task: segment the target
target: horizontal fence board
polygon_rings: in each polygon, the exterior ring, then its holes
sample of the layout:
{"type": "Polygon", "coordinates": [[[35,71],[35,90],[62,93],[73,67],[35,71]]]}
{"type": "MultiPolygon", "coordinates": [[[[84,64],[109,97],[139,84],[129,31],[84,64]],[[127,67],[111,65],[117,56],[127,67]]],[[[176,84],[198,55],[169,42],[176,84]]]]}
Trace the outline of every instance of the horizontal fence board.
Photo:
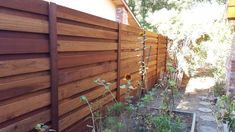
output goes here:
{"type": "Polygon", "coordinates": [[[0,61],[0,77],[8,76],[13,75],[21,74],[26,73],[35,72],[47,70],[49,69],[49,59],[45,58],[38,58],[34,59],[28,59],[14,60],[0,61]]]}
{"type": "Polygon", "coordinates": [[[57,14],[58,17],[61,18],[67,19],[75,21],[80,22],[91,24],[104,27],[114,29],[118,29],[118,23],[95,16],[85,13],[71,9],[61,6],[57,6],[58,9],[57,14]]]}
{"type": "MultiPolygon", "coordinates": [[[[75,123],[85,117],[89,115],[90,113],[88,106],[87,106],[83,108],[82,109],[72,113],[69,115],[63,118],[59,121],[59,129],[62,131],[71,125],[75,123]]],[[[93,109],[93,111],[97,110],[99,107],[103,107],[106,104],[112,100],[112,96],[110,95],[109,95],[105,97],[100,99],[101,100],[98,100],[94,103],[91,104],[91,106],[93,109]]],[[[116,92],[113,92],[113,95],[116,95],[116,92]]]]}
{"type": "Polygon", "coordinates": [[[139,33],[140,35],[144,33],[144,30],[141,29],[137,27],[130,26],[123,24],[121,24],[121,30],[135,33],[139,33]]]}
{"type": "Polygon", "coordinates": [[[81,65],[97,63],[108,61],[115,61],[117,59],[117,55],[116,53],[102,52],[103,53],[91,54],[87,54],[83,53],[85,54],[75,55],[77,54],[73,55],[59,55],[59,59],[58,62],[59,68],[64,68],[77,66],[81,65]]]}
{"type": "Polygon", "coordinates": [[[87,37],[96,38],[110,39],[114,39],[117,40],[117,32],[107,31],[108,30],[95,29],[81,26],[68,24],[62,23],[58,23],[57,26],[58,34],[60,35],[77,36],[87,37]]]}
{"type": "Polygon", "coordinates": [[[121,49],[123,50],[130,49],[139,50],[143,48],[143,46],[144,45],[133,42],[122,41],[121,44],[121,49]]]}
{"type": "Polygon", "coordinates": [[[72,52],[77,51],[75,52],[80,51],[100,51],[113,50],[117,50],[117,43],[113,43],[97,42],[88,42],[76,41],[60,40],[58,42],[58,51],[61,52],[69,52],[74,51],[72,52]]]}
{"type": "Polygon", "coordinates": [[[51,87],[50,86],[50,78],[49,73],[45,72],[41,72],[43,73],[35,73],[27,75],[28,74],[20,75],[15,77],[11,77],[5,78],[0,79],[0,100],[9,98],[36,91],[51,87]]]}
{"type": "Polygon", "coordinates": [[[59,84],[63,84],[74,81],[82,79],[88,77],[92,76],[105,72],[107,72],[117,69],[117,65],[116,62],[109,62],[95,66],[82,68],[77,67],[79,68],[74,68],[62,70],[59,71],[59,84]]]}
{"type": "Polygon", "coordinates": [[[2,13],[0,11],[0,29],[2,30],[19,31],[27,32],[40,33],[48,33],[48,22],[45,20],[31,18],[19,16],[13,15],[2,13]]]}
{"type": "Polygon", "coordinates": [[[135,66],[134,67],[131,65],[122,69],[121,70],[121,75],[120,76],[122,77],[129,74],[136,72],[138,72],[140,68],[141,67],[135,66]]]}
{"type": "Polygon", "coordinates": [[[32,111],[49,105],[50,103],[50,94],[49,92],[45,92],[43,93],[39,93],[35,95],[36,94],[30,95],[30,96],[23,99],[17,100],[16,100],[13,102],[6,102],[5,104],[1,104],[0,107],[0,123],[1,123],[10,119],[12,119],[19,116],[27,113],[32,111]]]}
{"type": "Polygon", "coordinates": [[[50,110],[46,109],[48,110],[45,110],[39,113],[35,113],[32,115],[23,119],[24,120],[20,120],[9,125],[1,129],[0,130],[0,131],[5,132],[23,132],[32,131],[37,124],[40,123],[44,123],[44,124],[50,121],[50,110]]]}
{"type": "Polygon", "coordinates": [[[148,31],[146,31],[146,36],[150,38],[157,38],[158,36],[156,33],[148,31]]]}
{"type": "MultiPolygon", "coordinates": [[[[50,35],[48,22],[52,15],[48,16],[49,3],[44,1],[22,0],[7,0],[9,1],[0,0],[0,66],[0,131],[9,132],[18,132],[31,131],[37,123],[45,123],[51,126],[51,119],[59,118],[59,125],[60,131],[68,131],[81,122],[90,115],[89,107],[79,99],[84,94],[92,103],[93,112],[107,104],[111,104],[113,99],[109,92],[102,86],[97,85],[94,81],[99,78],[111,83],[111,89],[115,97],[119,95],[119,84],[126,84],[125,75],[131,75],[131,82],[134,88],[130,94],[136,97],[141,92],[140,85],[142,76],[139,72],[142,59],[146,62],[148,60],[148,64],[146,85],[148,89],[153,87],[158,79],[159,74],[165,72],[166,68],[167,43],[168,38],[162,35],[147,31],[145,31],[141,28],[123,24],[119,27],[119,23],[57,5],[56,18],[57,38],[58,36],[57,45],[58,59],[54,61],[58,66],[58,91],[59,117],[54,117],[51,111],[51,94],[50,90],[51,84],[50,53],[50,35]],[[143,53],[143,38],[147,47],[143,53]],[[147,59],[150,45],[152,49],[149,58],[147,59]],[[120,54],[120,63],[117,59],[120,54]],[[118,53],[118,44],[120,48],[118,53]],[[120,69],[120,75],[117,73],[120,69]]],[[[124,99],[127,89],[120,89],[122,99],[124,99]]]]}
{"type": "Polygon", "coordinates": [[[138,34],[134,34],[129,32],[122,31],[121,34],[122,38],[121,36],[121,41],[127,41],[139,43],[141,44],[142,38],[143,37],[138,34]]]}
{"type": "Polygon", "coordinates": [[[159,44],[158,47],[160,49],[166,49],[167,47],[167,45],[165,44],[159,44]]]}
{"type": "Polygon", "coordinates": [[[158,41],[158,39],[156,38],[146,38],[146,41],[144,42],[149,43],[157,43],[158,41]]]}
{"type": "Polygon", "coordinates": [[[60,86],[58,90],[59,90],[59,100],[64,99],[79,93],[90,89],[98,86],[94,81],[98,79],[99,78],[103,80],[109,81],[108,82],[116,79],[117,77],[117,73],[115,71],[111,71],[111,72],[104,73],[81,80],[77,81],[64,85],[60,86]]]}
{"type": "Polygon", "coordinates": [[[121,59],[125,59],[137,57],[141,58],[141,54],[143,54],[139,51],[135,51],[137,52],[121,52],[121,59]]]}
{"type": "MultiPolygon", "coordinates": [[[[82,96],[79,96],[76,97],[71,98],[64,100],[59,105],[59,115],[62,115],[71,111],[77,108],[78,108],[83,105],[86,104],[85,102],[81,101],[80,97],[82,96]]],[[[83,95],[84,96],[86,96],[89,101],[93,100],[101,96],[104,96],[105,93],[109,93],[108,92],[104,87],[105,86],[99,86],[98,88],[87,93],[83,95]]],[[[115,89],[116,87],[116,83],[111,83],[110,89],[111,91],[115,89]]]]}
{"type": "Polygon", "coordinates": [[[129,66],[140,66],[140,64],[141,58],[135,58],[131,59],[127,59],[122,61],[121,64],[121,69],[122,69],[129,66]]]}
{"type": "Polygon", "coordinates": [[[48,40],[44,39],[33,39],[15,38],[0,38],[0,54],[11,54],[28,53],[48,53],[49,51],[49,44],[48,40]]]}
{"type": "Polygon", "coordinates": [[[5,7],[19,10],[35,13],[46,15],[48,14],[48,2],[43,1],[39,0],[38,1],[30,0],[6,0],[8,1],[4,0],[1,0],[0,2],[0,6],[3,7],[5,7]]]}

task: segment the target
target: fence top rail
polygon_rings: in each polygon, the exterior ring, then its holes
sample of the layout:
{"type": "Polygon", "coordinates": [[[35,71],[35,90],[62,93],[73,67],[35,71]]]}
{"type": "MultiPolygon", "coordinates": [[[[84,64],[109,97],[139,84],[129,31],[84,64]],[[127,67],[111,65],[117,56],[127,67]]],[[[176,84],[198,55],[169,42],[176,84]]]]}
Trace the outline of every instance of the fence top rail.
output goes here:
{"type": "Polygon", "coordinates": [[[44,15],[48,15],[48,10],[49,2],[44,1],[40,0],[0,0],[0,7],[3,7],[13,9],[24,11],[32,13],[40,14],[44,15]]]}
{"type": "Polygon", "coordinates": [[[124,24],[121,24],[121,30],[124,31],[130,32],[137,33],[141,35],[144,31],[143,29],[136,27],[124,24]]]}
{"type": "Polygon", "coordinates": [[[146,31],[146,36],[149,37],[157,38],[158,36],[158,34],[153,32],[147,31],[146,29],[145,33],[146,31]]]}

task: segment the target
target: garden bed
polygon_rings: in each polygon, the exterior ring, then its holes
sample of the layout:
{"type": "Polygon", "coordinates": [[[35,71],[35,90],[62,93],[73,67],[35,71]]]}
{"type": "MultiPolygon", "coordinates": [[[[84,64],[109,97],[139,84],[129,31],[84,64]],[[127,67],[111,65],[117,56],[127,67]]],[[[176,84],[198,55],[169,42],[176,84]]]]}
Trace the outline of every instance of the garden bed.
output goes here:
{"type": "Polygon", "coordinates": [[[158,97],[162,91],[163,90],[157,89],[150,91],[143,97],[138,101],[134,103],[127,105],[122,104],[124,103],[117,103],[115,104],[109,108],[108,113],[104,120],[102,122],[103,126],[102,131],[133,132],[164,132],[168,131],[175,132],[194,132],[195,128],[196,115],[197,114],[188,112],[180,111],[175,110],[175,111],[162,112],[161,106],[156,107],[156,103],[158,102],[162,102],[162,97],[158,97]]]}
{"type": "MultiPolygon", "coordinates": [[[[160,130],[159,127],[161,126],[155,126],[157,125],[153,122],[157,120],[155,119],[161,116],[161,113],[159,113],[159,109],[157,108],[149,107],[145,107],[145,108],[134,111],[131,115],[127,115],[131,113],[126,112],[121,115],[121,120],[124,121],[125,127],[122,131],[145,132],[155,132],[157,131],[162,132],[166,131],[162,128],[160,130]]],[[[171,116],[175,116],[171,119],[176,120],[180,120],[180,123],[178,124],[171,123],[171,129],[174,129],[173,132],[193,132],[195,131],[196,115],[195,113],[180,111],[172,111],[172,112],[171,116]]],[[[168,127],[167,124],[162,124],[161,123],[162,127],[168,127]]],[[[159,118],[161,122],[164,122],[164,119],[160,118],[159,118]]],[[[175,122],[177,121],[172,121],[175,122]]]]}

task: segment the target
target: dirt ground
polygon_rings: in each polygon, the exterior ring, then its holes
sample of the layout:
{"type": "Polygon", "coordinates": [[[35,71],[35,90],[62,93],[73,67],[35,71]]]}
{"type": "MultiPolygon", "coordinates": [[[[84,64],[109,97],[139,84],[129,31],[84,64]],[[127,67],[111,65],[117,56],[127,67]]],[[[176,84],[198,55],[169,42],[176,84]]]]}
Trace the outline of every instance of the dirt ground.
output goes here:
{"type": "MultiPolygon", "coordinates": [[[[207,77],[199,77],[195,78],[191,78],[185,89],[179,91],[179,94],[175,100],[175,106],[176,110],[182,111],[195,112],[197,117],[196,122],[196,132],[216,132],[217,130],[217,125],[215,119],[213,115],[213,109],[208,101],[208,93],[210,93],[212,87],[214,86],[215,82],[213,78],[207,77]]],[[[161,100],[160,93],[163,91],[159,88],[156,92],[156,97],[154,101],[152,102],[151,106],[159,108],[161,100]]]]}

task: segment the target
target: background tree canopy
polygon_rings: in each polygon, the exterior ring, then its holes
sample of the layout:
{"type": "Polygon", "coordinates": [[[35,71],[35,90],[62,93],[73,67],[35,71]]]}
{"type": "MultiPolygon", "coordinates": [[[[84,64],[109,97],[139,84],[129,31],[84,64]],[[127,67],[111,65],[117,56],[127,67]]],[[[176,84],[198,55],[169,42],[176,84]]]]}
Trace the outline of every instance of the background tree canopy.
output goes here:
{"type": "Polygon", "coordinates": [[[229,25],[226,18],[226,0],[128,0],[128,4],[144,28],[162,34],[167,35],[173,42],[168,49],[171,57],[176,57],[178,62],[178,68],[183,71],[190,76],[197,75],[199,71],[205,70],[209,74],[213,76],[217,79],[224,78],[225,72],[225,64],[229,53],[232,35],[229,25]]]}

